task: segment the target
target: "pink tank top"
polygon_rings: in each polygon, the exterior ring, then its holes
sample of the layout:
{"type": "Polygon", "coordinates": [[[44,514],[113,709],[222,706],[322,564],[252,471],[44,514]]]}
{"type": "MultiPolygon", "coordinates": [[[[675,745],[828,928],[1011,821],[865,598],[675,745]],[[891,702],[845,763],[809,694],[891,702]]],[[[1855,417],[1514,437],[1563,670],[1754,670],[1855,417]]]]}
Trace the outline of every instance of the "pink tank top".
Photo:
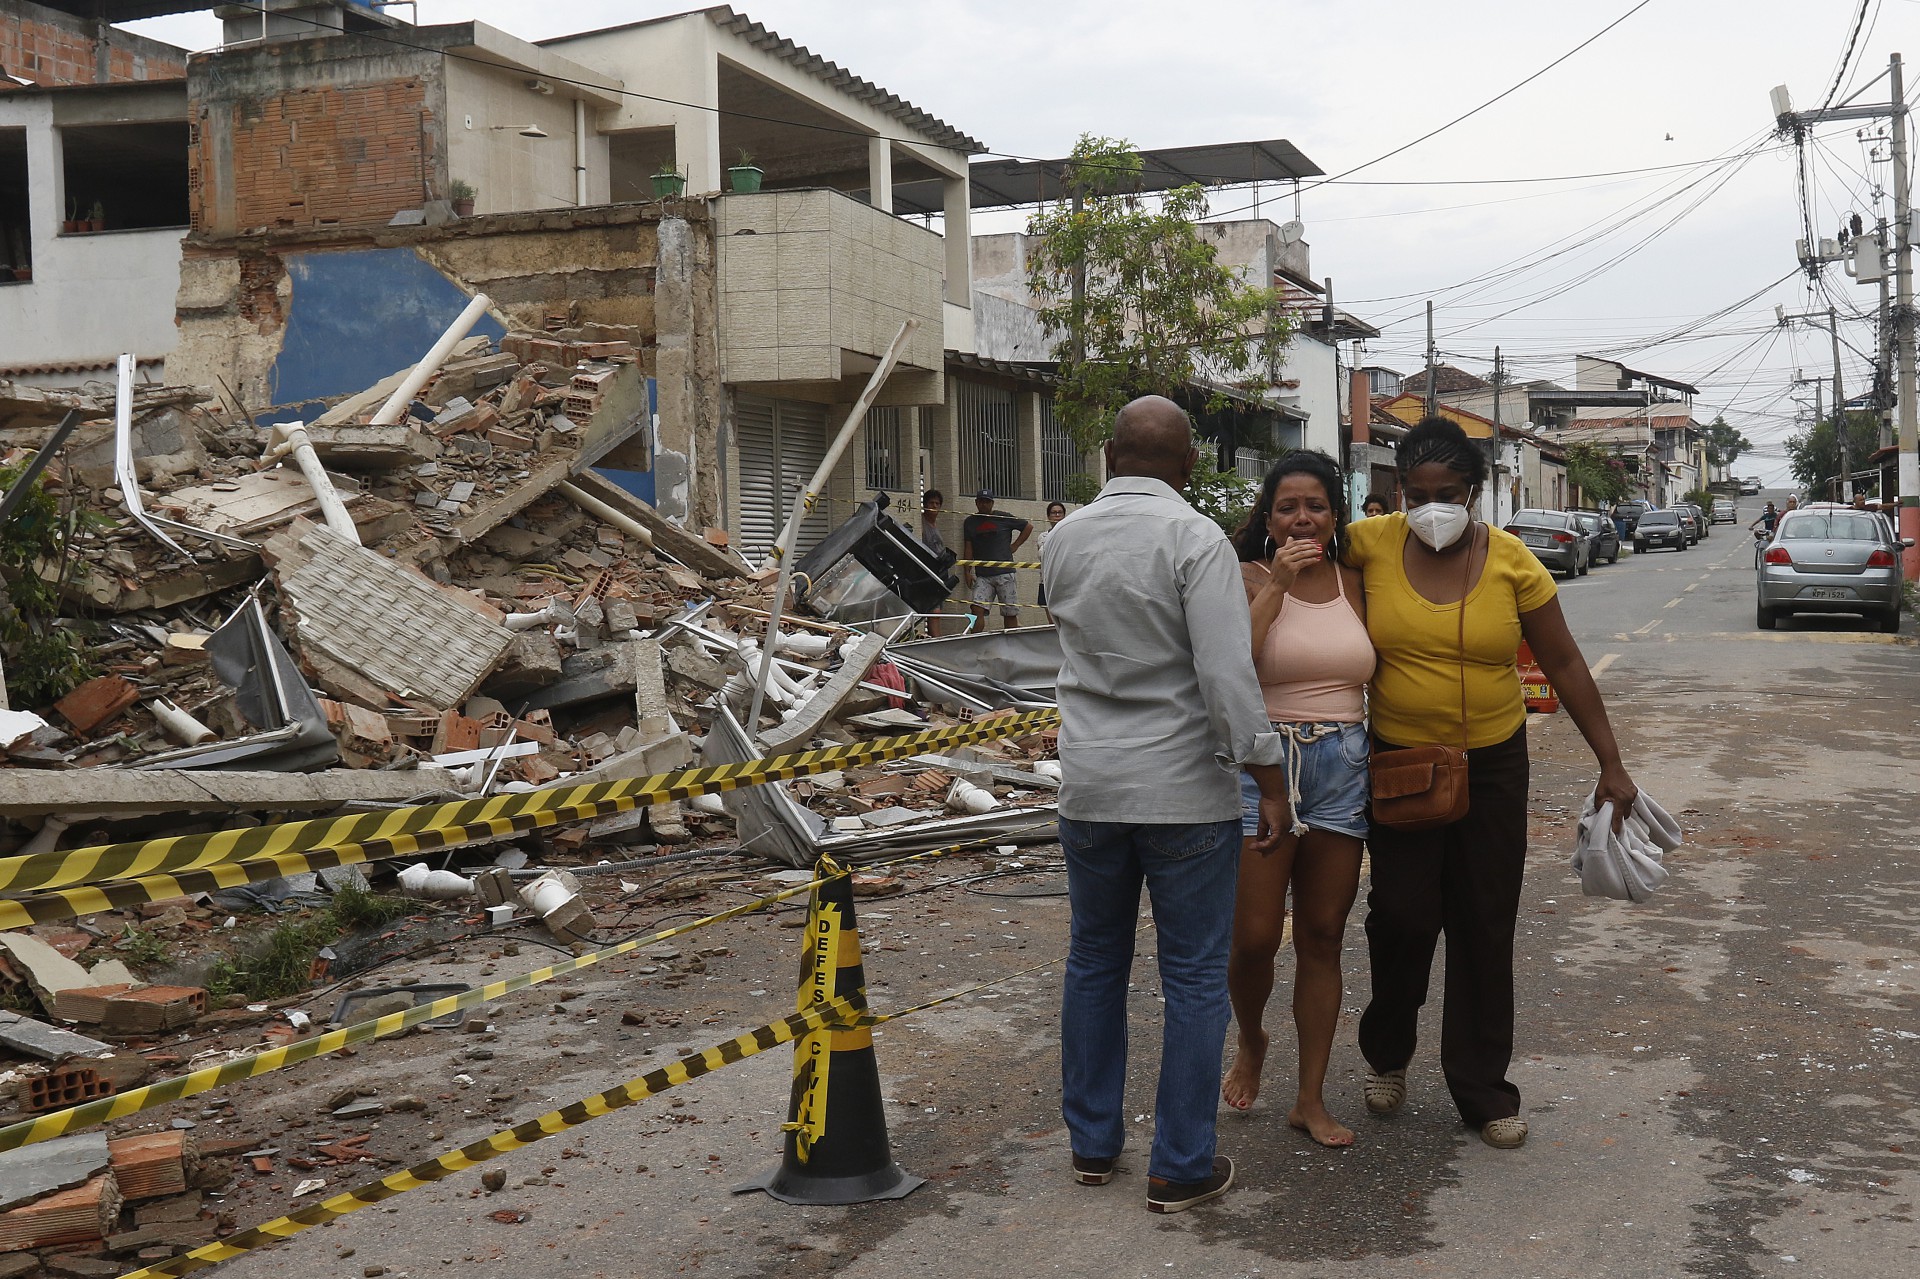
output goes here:
{"type": "Polygon", "coordinates": [[[1290,594],[1284,598],[1281,610],[1266,636],[1255,664],[1269,721],[1358,723],[1364,719],[1364,689],[1375,668],[1376,656],[1365,626],[1345,596],[1343,574],[1335,573],[1339,592],[1335,600],[1315,604],[1301,601],[1290,594]]]}

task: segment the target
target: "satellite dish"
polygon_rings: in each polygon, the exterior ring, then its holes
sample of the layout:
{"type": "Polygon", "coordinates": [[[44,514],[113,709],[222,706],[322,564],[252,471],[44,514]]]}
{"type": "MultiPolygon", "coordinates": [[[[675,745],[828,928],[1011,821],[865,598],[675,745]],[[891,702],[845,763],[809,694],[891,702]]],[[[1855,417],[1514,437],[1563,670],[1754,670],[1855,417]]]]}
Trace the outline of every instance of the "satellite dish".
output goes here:
{"type": "Polygon", "coordinates": [[[1304,224],[1296,219],[1282,224],[1278,229],[1278,237],[1283,244],[1291,244],[1299,242],[1304,237],[1304,224]]]}

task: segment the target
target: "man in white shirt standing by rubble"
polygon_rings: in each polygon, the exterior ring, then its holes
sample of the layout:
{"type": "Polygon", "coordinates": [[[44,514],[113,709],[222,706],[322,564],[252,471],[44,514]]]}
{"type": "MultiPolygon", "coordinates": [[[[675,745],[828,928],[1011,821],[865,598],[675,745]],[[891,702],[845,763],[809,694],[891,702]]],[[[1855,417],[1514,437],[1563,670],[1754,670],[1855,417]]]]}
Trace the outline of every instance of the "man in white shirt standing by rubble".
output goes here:
{"type": "Polygon", "coordinates": [[[1287,823],[1282,738],[1270,730],[1251,656],[1250,624],[1237,559],[1223,533],[1181,497],[1198,458],[1186,413],[1156,395],[1135,400],[1120,410],[1107,451],[1111,479],[1096,500],[1056,525],[1043,553],[1045,579],[1064,654],[1056,691],[1062,717],[1060,830],[1067,861],[1072,923],[1062,1016],[1063,1107],[1078,1182],[1096,1186],[1110,1182],[1124,1142],[1128,983],[1144,882],[1152,904],[1165,1019],[1148,1184],[1149,1210],[1176,1213],[1221,1196],[1233,1183],[1233,1162],[1215,1151],[1215,1119],[1229,1006],[1225,981],[1240,848],[1238,773],[1244,764],[1261,787],[1261,841],[1272,841],[1287,823]]]}

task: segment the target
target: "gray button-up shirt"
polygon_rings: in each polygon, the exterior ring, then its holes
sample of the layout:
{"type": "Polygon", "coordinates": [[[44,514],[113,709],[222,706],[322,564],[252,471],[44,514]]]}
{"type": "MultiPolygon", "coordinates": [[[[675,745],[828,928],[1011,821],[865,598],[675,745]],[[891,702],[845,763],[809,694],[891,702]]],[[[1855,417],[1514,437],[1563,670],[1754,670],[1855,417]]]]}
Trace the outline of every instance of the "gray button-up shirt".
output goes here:
{"type": "Polygon", "coordinates": [[[1218,527],[1161,480],[1119,476],[1108,483],[1094,502],[1067,516],[1053,531],[1043,551],[1044,578],[1065,657],[1056,686],[1060,711],[1061,815],[1075,820],[1132,823],[1197,823],[1229,820],[1239,815],[1238,763],[1277,765],[1283,762],[1284,739],[1270,730],[1251,656],[1250,617],[1236,555],[1218,527]]]}

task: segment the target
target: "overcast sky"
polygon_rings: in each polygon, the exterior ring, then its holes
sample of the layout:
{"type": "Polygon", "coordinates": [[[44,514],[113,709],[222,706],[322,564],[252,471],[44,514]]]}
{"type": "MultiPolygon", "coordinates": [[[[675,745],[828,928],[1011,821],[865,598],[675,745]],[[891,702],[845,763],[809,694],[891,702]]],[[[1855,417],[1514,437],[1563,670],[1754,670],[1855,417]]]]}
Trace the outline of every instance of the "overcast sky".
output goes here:
{"type": "MultiPolygon", "coordinates": [[[[1443,359],[1483,372],[1498,343],[1519,377],[1572,380],[1571,355],[1590,350],[1700,385],[1702,421],[1724,409],[1764,450],[1735,469],[1775,477],[1785,468],[1778,442],[1794,428],[1796,373],[1831,376],[1825,331],[1773,329],[1773,307],[1826,308],[1801,275],[1775,285],[1682,342],[1647,343],[1745,298],[1790,272],[1800,226],[1794,149],[1770,139],[1769,88],[1785,83],[1802,109],[1821,103],[1853,30],[1860,0],[1652,0],[1605,35],[1485,111],[1396,156],[1301,197],[1315,276],[1332,276],[1341,305],[1386,329],[1368,360],[1410,372],[1422,363],[1424,298],[1434,296],[1443,359]],[[1430,184],[1583,175],[1684,164],[1656,172],[1529,183],[1430,184]],[[1759,147],[1757,155],[1722,165],[1693,164],[1759,147]]],[[[1633,8],[1637,0],[1566,6],[1516,0],[1205,0],[1150,5],[1131,0],[949,0],[882,5],[854,0],[751,0],[740,11],[980,139],[998,155],[1057,157],[1084,131],[1122,137],[1146,147],[1285,137],[1330,174],[1340,174],[1421,136],[1545,67],[1633,8]]],[[[420,0],[422,23],[478,19],[532,40],[684,10],[686,4],[579,0],[537,6],[500,0],[420,0]]],[[[1872,217],[1872,180],[1891,185],[1884,141],[1874,162],[1858,125],[1825,125],[1809,154],[1815,231],[1831,237],[1848,210],[1872,217]]],[[[1841,97],[1885,69],[1890,51],[1920,52],[1920,0],[1870,0],[1841,97]]],[[[1843,339],[1871,353],[1877,292],[1830,268],[1829,292],[1863,318],[1840,325],[1843,339]]],[[[195,49],[218,43],[218,23],[206,15],[132,23],[133,29],[195,49]]],[[[1864,384],[1866,360],[1847,350],[1842,366],[1849,396],[1864,384]]],[[[1249,206],[1253,193],[1230,189],[1213,198],[1218,213],[1249,206]]],[[[1268,186],[1261,211],[1288,217],[1292,200],[1268,186]]],[[[1884,81],[1861,99],[1885,101],[1884,81]]],[[[1909,66],[1910,101],[1920,69],[1909,66]]]]}

